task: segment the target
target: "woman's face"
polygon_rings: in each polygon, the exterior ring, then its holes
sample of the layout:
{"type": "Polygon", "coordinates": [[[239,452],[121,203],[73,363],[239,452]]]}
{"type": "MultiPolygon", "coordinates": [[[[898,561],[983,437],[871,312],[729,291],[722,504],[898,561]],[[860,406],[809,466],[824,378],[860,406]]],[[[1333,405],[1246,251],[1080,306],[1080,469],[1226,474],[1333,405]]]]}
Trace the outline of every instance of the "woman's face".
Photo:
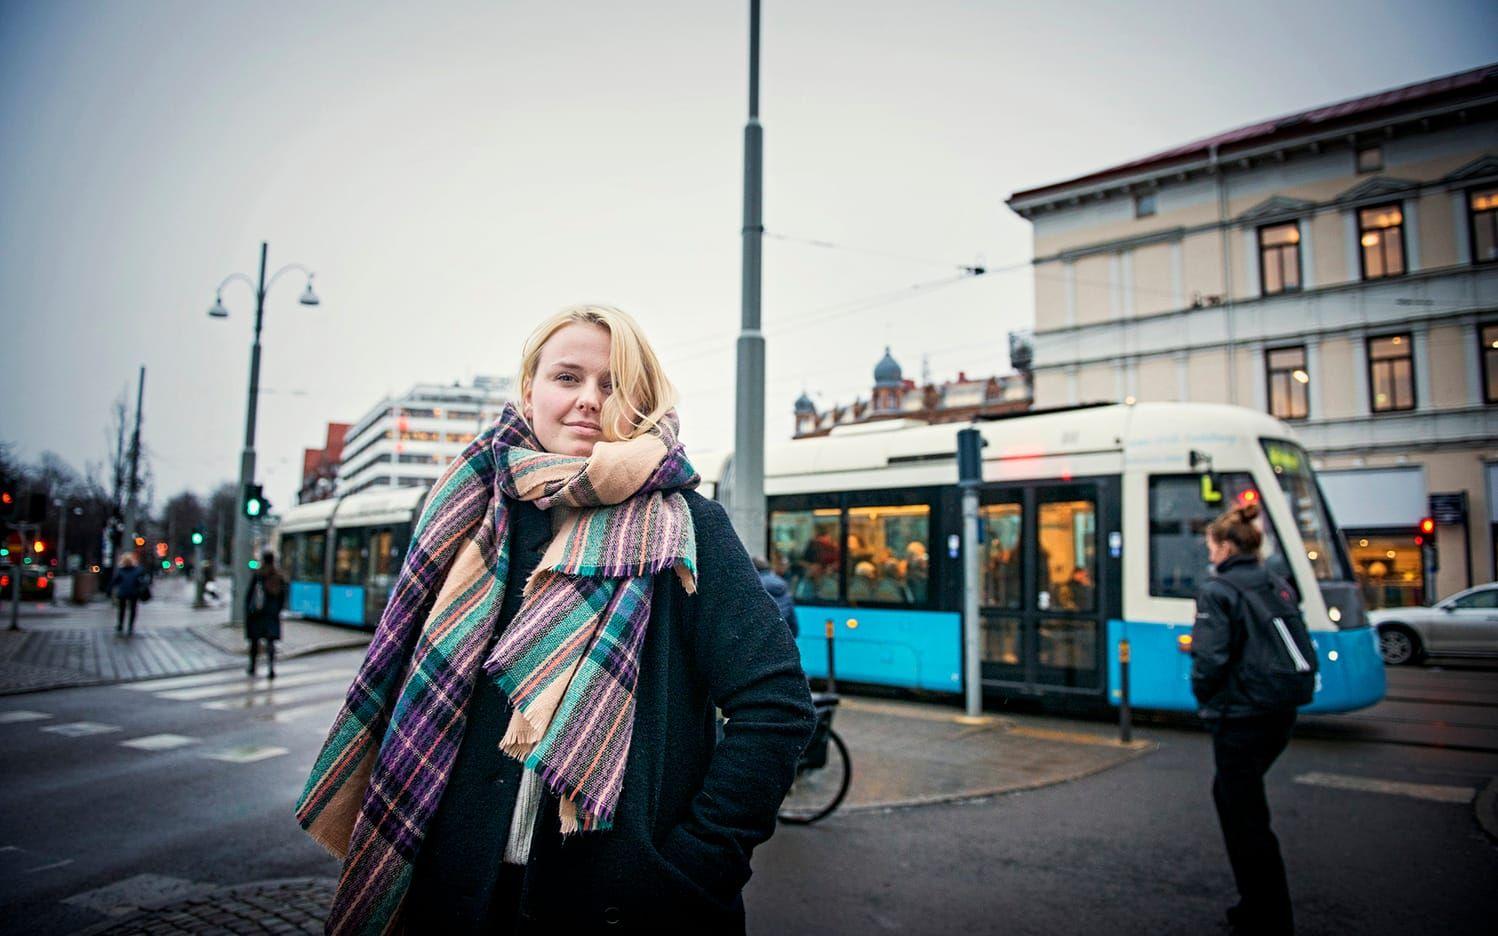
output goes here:
{"type": "Polygon", "coordinates": [[[572,323],[556,331],[542,347],[536,372],[523,398],[524,414],[544,449],[553,453],[587,457],[591,455],[594,445],[602,439],[601,407],[613,389],[609,369],[611,338],[609,331],[603,327],[584,323],[572,323]]]}

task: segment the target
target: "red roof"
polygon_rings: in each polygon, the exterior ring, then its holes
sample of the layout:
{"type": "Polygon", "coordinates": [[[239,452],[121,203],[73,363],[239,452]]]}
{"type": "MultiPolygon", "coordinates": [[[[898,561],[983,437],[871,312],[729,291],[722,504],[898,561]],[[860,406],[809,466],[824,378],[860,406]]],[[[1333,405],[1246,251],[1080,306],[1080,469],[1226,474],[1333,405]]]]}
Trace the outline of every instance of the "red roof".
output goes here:
{"type": "Polygon", "coordinates": [[[1441,100],[1473,97],[1479,90],[1498,91],[1498,63],[1328,105],[1245,126],[1073,179],[1017,192],[1010,196],[1010,202],[1175,163],[1208,156],[1215,145],[1220,153],[1238,147],[1303,136],[1417,104],[1435,103],[1441,100]]]}

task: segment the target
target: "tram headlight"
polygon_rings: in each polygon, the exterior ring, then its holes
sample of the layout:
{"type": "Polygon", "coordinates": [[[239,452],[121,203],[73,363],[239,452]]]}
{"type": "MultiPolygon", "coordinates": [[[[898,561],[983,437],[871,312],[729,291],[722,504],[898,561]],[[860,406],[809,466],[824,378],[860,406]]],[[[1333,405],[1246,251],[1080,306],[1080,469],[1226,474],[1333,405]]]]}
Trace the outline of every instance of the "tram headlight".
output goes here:
{"type": "Polygon", "coordinates": [[[1340,622],[1342,618],[1342,614],[1341,609],[1335,606],[1330,606],[1328,613],[1329,617],[1332,622],[1340,622]]]}
{"type": "Polygon", "coordinates": [[[1191,633],[1178,635],[1177,640],[1178,650],[1184,653],[1191,653],[1193,640],[1191,633]]]}

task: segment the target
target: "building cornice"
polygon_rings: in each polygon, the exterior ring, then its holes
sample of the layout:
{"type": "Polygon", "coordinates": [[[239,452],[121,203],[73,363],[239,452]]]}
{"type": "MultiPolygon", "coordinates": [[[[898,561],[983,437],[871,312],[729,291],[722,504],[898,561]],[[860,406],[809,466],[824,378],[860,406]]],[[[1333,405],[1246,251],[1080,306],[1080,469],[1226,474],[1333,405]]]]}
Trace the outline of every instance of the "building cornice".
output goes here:
{"type": "Polygon", "coordinates": [[[1315,133],[1289,135],[1265,144],[1207,152],[1197,151],[1134,170],[1107,170],[1070,181],[1016,193],[1005,202],[1016,213],[1029,220],[1043,213],[1122,196],[1128,196],[1215,174],[1249,170],[1264,162],[1282,163],[1299,154],[1319,155],[1331,149],[1351,149],[1362,138],[1395,135],[1402,129],[1412,128],[1421,133],[1434,131],[1447,124],[1462,124],[1491,119],[1498,104],[1498,94],[1488,93],[1463,100],[1410,110],[1400,114],[1330,127],[1315,133]]]}

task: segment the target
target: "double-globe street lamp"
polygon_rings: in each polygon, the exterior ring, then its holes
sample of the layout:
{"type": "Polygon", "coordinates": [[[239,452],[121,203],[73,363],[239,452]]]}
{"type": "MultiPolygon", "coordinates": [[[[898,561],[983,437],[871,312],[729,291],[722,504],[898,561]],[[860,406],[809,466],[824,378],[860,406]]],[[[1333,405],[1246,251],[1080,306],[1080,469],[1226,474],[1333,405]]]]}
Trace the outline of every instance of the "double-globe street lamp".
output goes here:
{"type": "Polygon", "coordinates": [[[248,488],[254,483],[255,467],[255,435],[261,349],[261,335],[266,294],[278,278],[293,269],[307,275],[307,282],[299,301],[303,306],[319,306],[319,300],[313,289],[312,281],[314,274],[302,264],[291,264],[283,267],[266,280],[267,243],[262,241],[258,284],[245,274],[235,273],[225,278],[217,287],[215,302],[207,313],[214,318],[227,318],[229,313],[222,301],[222,290],[233,280],[242,280],[255,291],[256,311],[250,370],[245,439],[240,468],[238,505],[235,514],[230,565],[233,571],[233,592],[231,604],[231,620],[236,625],[243,626],[245,613],[243,602],[248,588],[252,557],[248,555],[250,536],[249,520],[244,509],[248,488]]]}

